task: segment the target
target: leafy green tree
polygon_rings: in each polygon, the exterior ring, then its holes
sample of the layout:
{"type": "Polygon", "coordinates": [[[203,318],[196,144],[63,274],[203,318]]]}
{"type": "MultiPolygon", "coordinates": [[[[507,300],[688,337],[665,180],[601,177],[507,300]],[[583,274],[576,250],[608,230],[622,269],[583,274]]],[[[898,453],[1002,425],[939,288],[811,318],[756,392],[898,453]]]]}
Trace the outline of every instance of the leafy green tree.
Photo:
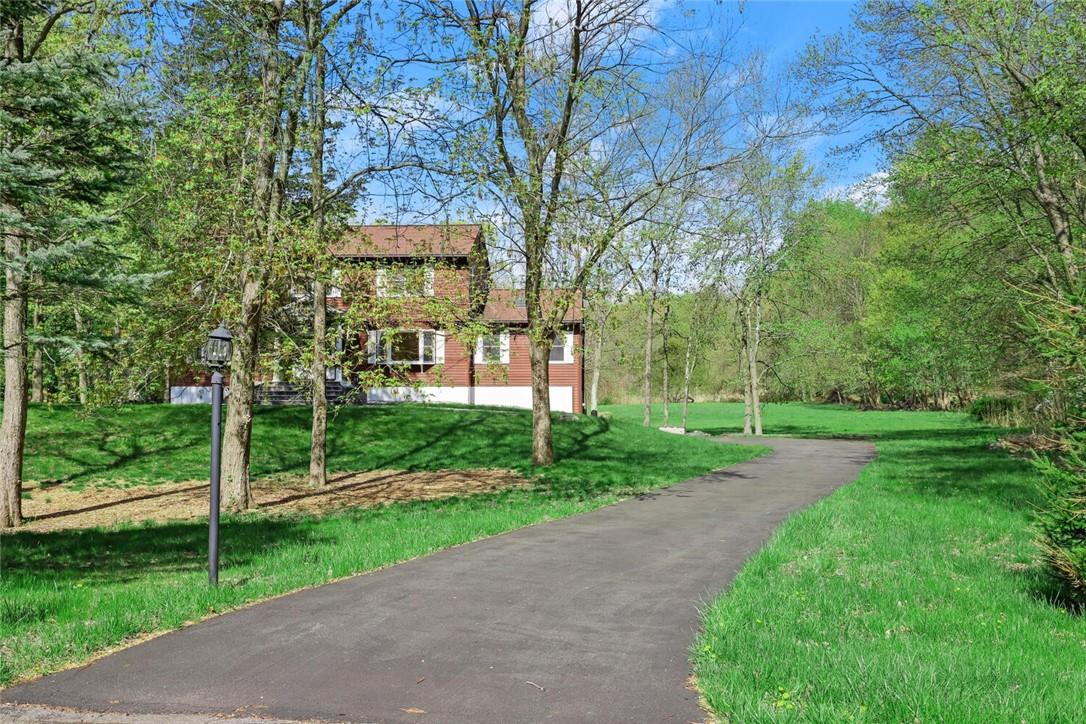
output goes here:
{"type": "Polygon", "coordinates": [[[108,219],[103,217],[103,198],[125,185],[134,160],[131,134],[136,114],[117,89],[116,58],[83,42],[89,33],[109,33],[99,20],[110,18],[112,7],[48,2],[6,2],[0,28],[4,59],[0,63],[0,226],[4,241],[4,401],[0,446],[0,528],[21,523],[20,493],[27,404],[27,323],[25,314],[31,282],[96,245],[94,234],[108,219]]]}
{"type": "Polygon", "coordinates": [[[761,402],[762,384],[766,367],[762,355],[765,308],[768,302],[772,279],[791,254],[798,235],[797,225],[803,221],[801,213],[804,201],[812,185],[813,170],[808,166],[802,154],[777,156],[767,152],[755,154],[743,164],[739,185],[739,211],[730,221],[736,242],[728,280],[737,310],[738,336],[741,342],[745,408],[744,434],[762,435],[761,402]]]}
{"type": "Polygon", "coordinates": [[[860,324],[867,314],[869,289],[876,267],[876,258],[881,248],[884,228],[875,213],[842,201],[825,201],[810,205],[804,210],[794,247],[770,283],[771,312],[769,316],[771,380],[784,396],[839,401],[861,395],[877,405],[878,395],[863,343],[860,324]]]}
{"type": "Polygon", "coordinates": [[[867,314],[861,323],[863,339],[880,393],[899,403],[942,409],[968,404],[978,390],[987,388],[1000,364],[1003,317],[1001,307],[1013,302],[998,277],[982,274],[962,256],[962,235],[937,228],[934,224],[910,220],[907,214],[890,211],[885,221],[889,226],[870,287],[867,314]]]}
{"type": "Polygon", "coordinates": [[[230,371],[230,399],[225,420],[222,463],[224,504],[231,510],[250,508],[249,461],[254,385],[268,322],[289,293],[290,271],[304,242],[291,201],[292,168],[305,85],[304,51],[298,50],[297,18],[285,2],[248,2],[222,6],[201,4],[182,8],[176,40],[167,44],[162,71],[163,91],[168,101],[149,180],[152,239],[171,273],[163,292],[180,312],[166,319],[178,327],[189,349],[196,349],[210,319],[226,320],[235,335],[230,371]]]}
{"type": "Polygon", "coordinates": [[[442,91],[456,98],[457,109],[446,116],[455,123],[460,172],[507,213],[523,260],[533,402],[533,462],[549,466],[554,458],[550,418],[548,357],[552,337],[600,258],[624,231],[638,226],[669,192],[732,161],[736,153],[729,131],[736,121],[735,86],[747,83],[743,72],[730,72],[727,46],[694,55],[679,46],[665,73],[653,68],[662,51],[639,39],[646,33],[666,45],[670,38],[656,27],[653,6],[645,0],[610,0],[562,4],[559,12],[549,16],[532,3],[501,0],[464,4],[442,0],[423,1],[417,25],[441,47],[433,53],[454,68],[443,80],[442,91]],[[563,233],[576,220],[587,222],[574,237],[563,233]]]}
{"type": "Polygon", "coordinates": [[[811,50],[802,68],[817,91],[830,92],[825,110],[845,122],[863,121],[870,130],[862,140],[882,142],[901,174],[939,191],[931,199],[942,215],[966,224],[978,215],[996,213],[1007,221],[999,234],[974,240],[998,248],[1015,259],[1029,259],[1039,267],[1038,283],[1057,295],[1077,288],[1086,259],[1080,238],[1086,221],[1086,190],[1080,181],[1086,173],[1086,133],[1080,120],[1086,113],[1086,18],[1079,3],[1021,2],[1017,0],[951,1],[871,0],[856,11],[855,32],[831,38],[811,50]]]}

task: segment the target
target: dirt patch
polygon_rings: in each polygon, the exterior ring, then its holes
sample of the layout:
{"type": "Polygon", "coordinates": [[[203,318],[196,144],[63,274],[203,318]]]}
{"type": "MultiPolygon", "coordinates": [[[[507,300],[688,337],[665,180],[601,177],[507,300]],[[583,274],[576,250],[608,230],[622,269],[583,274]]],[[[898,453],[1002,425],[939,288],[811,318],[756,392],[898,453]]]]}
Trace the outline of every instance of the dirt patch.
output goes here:
{"type": "MultiPolygon", "coordinates": [[[[483,493],[529,485],[529,481],[515,472],[497,469],[460,470],[411,472],[390,470],[331,474],[327,488],[311,488],[303,476],[283,476],[253,481],[253,494],[260,511],[266,514],[298,512],[321,513],[348,508],[373,507],[393,502],[428,500],[483,493]]],[[[123,522],[184,520],[208,516],[209,483],[194,482],[120,488],[89,486],[79,491],[55,487],[43,489],[32,483],[23,487],[31,496],[23,500],[24,530],[44,531],[114,525],[123,522]]]]}

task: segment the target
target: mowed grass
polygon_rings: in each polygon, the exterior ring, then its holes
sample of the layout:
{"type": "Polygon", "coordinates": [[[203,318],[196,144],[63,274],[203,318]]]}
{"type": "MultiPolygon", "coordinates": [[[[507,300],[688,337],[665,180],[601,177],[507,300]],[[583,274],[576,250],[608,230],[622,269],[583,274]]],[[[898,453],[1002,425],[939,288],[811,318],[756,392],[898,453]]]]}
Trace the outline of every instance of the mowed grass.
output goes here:
{"type": "MultiPolygon", "coordinates": [[[[861,411],[845,405],[790,403],[768,403],[763,405],[762,413],[764,434],[799,437],[880,438],[891,432],[914,432],[918,434],[941,429],[948,425],[957,426],[964,417],[955,413],[923,412],[896,410],[873,410],[861,411]]],[[[687,425],[690,430],[702,431],[714,435],[741,434],[743,425],[743,403],[719,402],[706,402],[690,404],[687,425]]],[[[612,405],[599,408],[611,415],[613,419],[640,422],[643,418],[643,405],[612,405]]],[[[681,403],[672,403],[670,407],[670,424],[677,425],[681,422],[681,403]]],[[[652,407],[652,425],[663,425],[662,405],[655,403],[652,407]]]]}
{"type": "MultiPolygon", "coordinates": [[[[20,532],[0,537],[0,685],[48,673],[149,633],[164,631],[260,599],[388,565],[515,528],[591,510],[637,493],[752,458],[760,450],[670,435],[626,422],[587,418],[555,422],[556,465],[542,470],[530,465],[530,417],[528,412],[403,406],[340,409],[330,423],[329,467],[333,470],[508,468],[533,478],[535,487],[440,501],[394,504],[379,508],[347,510],[328,516],[269,517],[258,513],[223,518],[220,588],[209,589],[206,578],[207,521],[42,533],[20,532]]],[[[54,485],[125,484],[207,479],[209,409],[205,406],[128,406],[85,413],[75,408],[32,407],[28,425],[27,476],[54,485]]],[[[255,475],[306,471],[310,417],[306,408],[259,409],[254,425],[253,470],[255,475]]]]}
{"type": "MultiPolygon", "coordinates": [[[[854,411],[845,406],[766,405],[766,433],[814,436],[861,435],[873,438],[880,454],[855,483],[791,518],[742,570],[731,589],[705,608],[703,632],[692,651],[694,671],[705,700],[721,720],[739,722],[815,721],[820,722],[1086,722],[1086,619],[1053,601],[1050,582],[1039,562],[1030,515],[1039,498],[1038,479],[1029,465],[988,447],[1000,433],[956,413],[854,411]]],[[[742,429],[742,405],[697,403],[691,410],[691,427],[719,433],[742,429]]],[[[616,419],[640,418],[639,407],[611,408],[616,419]]]]}

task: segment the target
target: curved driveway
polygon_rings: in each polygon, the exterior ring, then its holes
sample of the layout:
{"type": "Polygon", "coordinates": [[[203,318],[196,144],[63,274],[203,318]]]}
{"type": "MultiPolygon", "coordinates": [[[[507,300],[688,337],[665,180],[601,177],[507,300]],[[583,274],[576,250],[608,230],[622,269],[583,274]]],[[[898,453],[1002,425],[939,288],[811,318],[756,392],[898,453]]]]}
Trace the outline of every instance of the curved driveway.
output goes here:
{"type": "Polygon", "coordinates": [[[337,583],[314,588],[231,613],[118,652],[82,668],[63,672],[4,691],[3,701],[111,712],[223,715],[372,722],[432,722],[442,724],[500,722],[701,722],[696,693],[688,688],[688,649],[699,627],[698,606],[727,586],[743,563],[786,516],[853,480],[875,452],[866,442],[764,438],[756,442],[774,447],[770,455],[586,514],[518,530],[337,583]]]}

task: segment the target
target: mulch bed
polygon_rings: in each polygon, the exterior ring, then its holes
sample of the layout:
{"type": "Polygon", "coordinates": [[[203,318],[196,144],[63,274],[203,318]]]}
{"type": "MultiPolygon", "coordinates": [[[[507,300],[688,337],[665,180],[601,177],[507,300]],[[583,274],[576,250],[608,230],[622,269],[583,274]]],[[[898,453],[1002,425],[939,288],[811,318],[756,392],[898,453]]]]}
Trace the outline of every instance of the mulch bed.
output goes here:
{"type": "MultiPolygon", "coordinates": [[[[268,514],[302,513],[319,514],[346,508],[367,508],[394,502],[429,500],[490,492],[529,485],[529,481],[515,472],[497,469],[414,471],[389,470],[330,474],[328,487],[312,488],[304,476],[281,476],[253,481],[252,489],[259,511],[268,514]]],[[[123,522],[166,521],[194,519],[208,515],[209,485],[205,480],[181,483],[122,487],[88,486],[80,490],[61,487],[43,487],[38,483],[25,484],[23,506],[24,524],[19,530],[48,531],[116,525],[123,522]]]]}

